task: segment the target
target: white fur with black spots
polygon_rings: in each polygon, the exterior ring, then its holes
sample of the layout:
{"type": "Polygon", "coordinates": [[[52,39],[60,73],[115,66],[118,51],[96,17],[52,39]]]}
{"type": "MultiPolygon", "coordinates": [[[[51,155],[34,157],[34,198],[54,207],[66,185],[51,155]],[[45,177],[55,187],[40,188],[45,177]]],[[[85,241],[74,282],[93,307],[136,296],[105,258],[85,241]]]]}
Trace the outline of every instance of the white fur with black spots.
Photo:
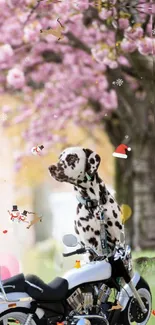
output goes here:
{"type": "Polygon", "coordinates": [[[63,182],[67,182],[73,184],[77,197],[82,198],[82,200],[97,200],[99,205],[93,208],[88,208],[85,204],[81,203],[78,204],[76,217],[74,221],[75,227],[75,231],[79,238],[79,240],[87,246],[92,246],[100,255],[102,252],[100,237],[100,210],[104,213],[105,226],[107,237],[107,244],[110,251],[112,252],[117,244],[125,245],[121,242],[122,232],[124,235],[124,228],[121,219],[121,211],[119,206],[113,196],[110,194],[101,178],[99,176],[97,170],[101,160],[100,156],[91,150],[78,147],[72,147],[64,150],[60,155],[58,163],[49,167],[50,174],[58,181],[63,182]]]}

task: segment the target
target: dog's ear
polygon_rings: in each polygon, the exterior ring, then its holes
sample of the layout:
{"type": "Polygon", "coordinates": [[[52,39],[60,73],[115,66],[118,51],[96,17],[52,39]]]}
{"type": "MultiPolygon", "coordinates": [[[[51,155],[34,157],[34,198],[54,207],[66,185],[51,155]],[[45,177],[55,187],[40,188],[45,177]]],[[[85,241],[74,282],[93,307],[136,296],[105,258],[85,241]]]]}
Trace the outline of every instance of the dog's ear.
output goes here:
{"type": "Polygon", "coordinates": [[[97,171],[98,168],[100,164],[101,159],[100,156],[91,150],[89,149],[83,149],[86,155],[86,161],[85,172],[88,180],[92,180],[91,179],[97,171]]]}

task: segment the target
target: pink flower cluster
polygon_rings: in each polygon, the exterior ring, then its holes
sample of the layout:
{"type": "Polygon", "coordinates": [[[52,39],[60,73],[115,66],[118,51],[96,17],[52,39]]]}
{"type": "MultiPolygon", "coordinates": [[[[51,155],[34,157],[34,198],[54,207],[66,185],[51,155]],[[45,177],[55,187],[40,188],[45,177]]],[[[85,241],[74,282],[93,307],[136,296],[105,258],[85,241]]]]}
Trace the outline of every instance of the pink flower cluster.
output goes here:
{"type": "MultiPolygon", "coordinates": [[[[109,10],[103,8],[99,14],[100,22],[96,20],[90,25],[86,27],[84,23],[83,14],[87,12],[89,5],[89,0],[66,0],[61,2],[45,0],[38,4],[37,0],[0,0],[0,4],[3,8],[0,20],[1,27],[0,42],[0,73],[1,89],[22,92],[24,103],[17,110],[17,115],[11,123],[20,123],[26,120],[30,123],[22,135],[26,142],[23,154],[31,154],[31,148],[39,143],[44,145],[45,151],[54,143],[66,141],[64,130],[68,122],[73,121],[76,125],[80,125],[88,129],[93,127],[96,123],[100,124],[106,114],[110,115],[112,111],[117,109],[118,103],[116,90],[111,88],[107,76],[109,69],[116,69],[122,66],[131,67],[128,58],[132,52],[138,51],[141,56],[155,55],[155,38],[150,35],[151,25],[150,20],[144,34],[143,24],[134,24],[125,16],[117,16],[116,7],[109,10]],[[64,39],[58,41],[54,35],[42,35],[39,30],[50,27],[54,29],[60,26],[57,20],[58,17],[64,27],[63,32],[64,39]],[[118,43],[116,28],[109,25],[113,18],[122,36],[118,43]],[[96,115],[93,106],[97,101],[100,105],[100,111],[96,115]],[[33,5],[37,5],[37,9],[29,16],[33,5]],[[116,46],[119,42],[119,52],[116,46]]],[[[138,81],[134,81],[134,89],[138,89],[138,81]]],[[[18,156],[18,167],[20,164],[21,158],[18,156]]],[[[144,6],[141,0],[140,5],[144,6]]]]}
{"type": "Polygon", "coordinates": [[[16,89],[22,89],[25,84],[25,79],[23,71],[22,72],[20,68],[14,68],[10,70],[9,71],[7,75],[7,81],[8,85],[14,87],[16,89]]]}

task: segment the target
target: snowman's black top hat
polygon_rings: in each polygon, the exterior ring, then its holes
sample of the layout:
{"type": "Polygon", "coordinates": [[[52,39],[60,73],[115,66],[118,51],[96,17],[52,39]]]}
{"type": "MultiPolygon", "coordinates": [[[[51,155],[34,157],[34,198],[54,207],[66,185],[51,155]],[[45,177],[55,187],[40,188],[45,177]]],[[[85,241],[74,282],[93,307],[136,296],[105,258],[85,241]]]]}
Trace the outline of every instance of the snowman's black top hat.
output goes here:
{"type": "Polygon", "coordinates": [[[24,210],[22,214],[22,215],[27,216],[28,211],[24,210]]]}
{"type": "Polygon", "coordinates": [[[19,211],[17,205],[13,205],[13,207],[12,211],[19,211]]]}
{"type": "Polygon", "coordinates": [[[40,148],[40,150],[44,149],[44,146],[42,145],[38,147],[40,148]]]}

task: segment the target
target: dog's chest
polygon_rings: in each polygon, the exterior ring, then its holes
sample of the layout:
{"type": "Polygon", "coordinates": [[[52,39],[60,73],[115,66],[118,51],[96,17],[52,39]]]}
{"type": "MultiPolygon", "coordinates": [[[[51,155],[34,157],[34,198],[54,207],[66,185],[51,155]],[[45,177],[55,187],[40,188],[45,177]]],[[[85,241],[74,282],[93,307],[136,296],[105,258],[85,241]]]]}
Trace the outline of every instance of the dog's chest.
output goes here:
{"type": "Polygon", "coordinates": [[[91,227],[93,232],[96,229],[100,229],[100,214],[99,209],[98,207],[94,209],[93,210],[93,211],[89,209],[89,210],[83,205],[80,210],[77,208],[76,222],[79,229],[80,229],[80,227],[83,232],[87,232],[89,230],[87,230],[88,228],[91,229],[91,227]],[[87,229],[84,228],[88,227],[87,228],[87,229]]]}
{"type": "MultiPolygon", "coordinates": [[[[117,241],[119,242],[120,240],[120,234],[122,230],[122,225],[120,213],[117,203],[113,200],[113,203],[108,202],[104,205],[102,209],[98,207],[92,210],[88,208],[81,204],[78,205],[77,209],[77,213],[75,223],[76,232],[79,236],[81,241],[82,241],[86,244],[90,244],[92,241],[92,245],[96,247],[98,251],[99,250],[101,249],[100,234],[101,225],[100,220],[100,216],[101,210],[103,211],[104,215],[105,226],[107,234],[108,244],[111,248],[114,247],[117,241]]],[[[108,198],[109,202],[110,198],[108,198]]]]}

